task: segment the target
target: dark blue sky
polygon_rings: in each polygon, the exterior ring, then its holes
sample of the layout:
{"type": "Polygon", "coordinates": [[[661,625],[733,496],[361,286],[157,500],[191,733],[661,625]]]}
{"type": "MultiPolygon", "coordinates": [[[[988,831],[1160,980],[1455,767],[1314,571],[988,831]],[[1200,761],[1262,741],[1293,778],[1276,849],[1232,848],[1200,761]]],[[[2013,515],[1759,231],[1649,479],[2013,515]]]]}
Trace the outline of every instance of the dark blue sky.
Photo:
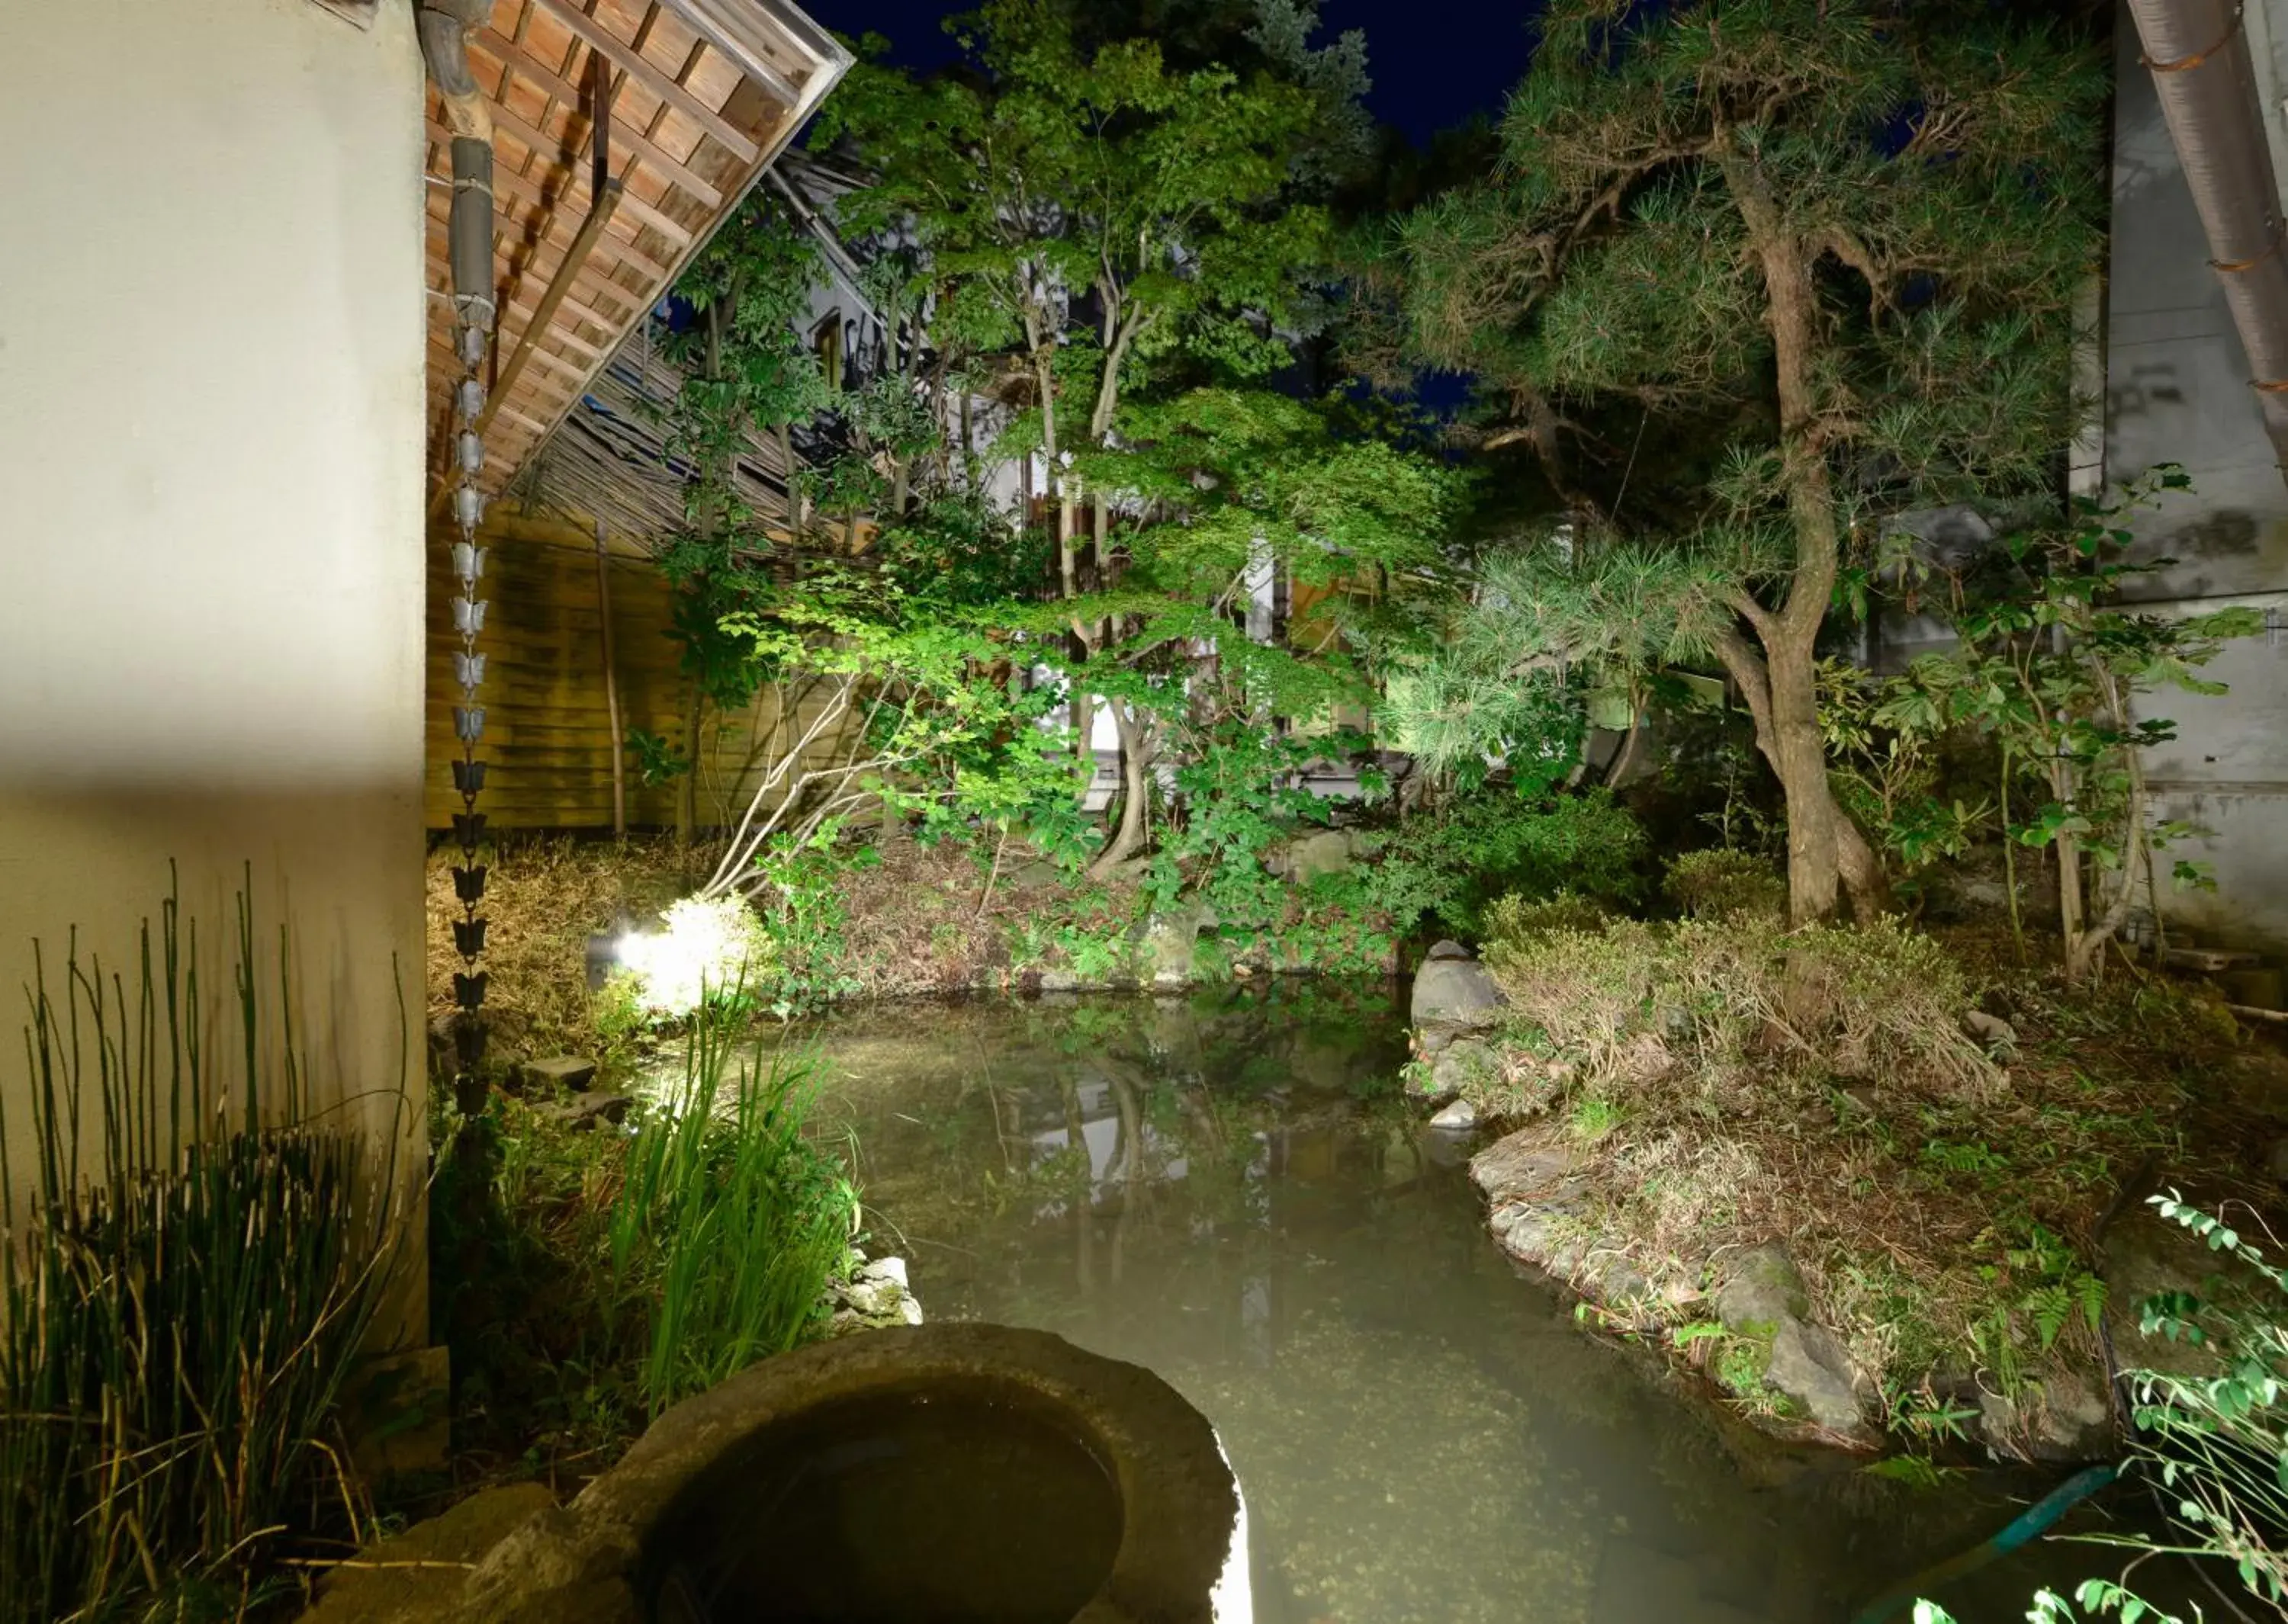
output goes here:
{"type": "MultiPolygon", "coordinates": [[[[1323,0],[1318,44],[1352,28],[1367,35],[1371,111],[1420,146],[1437,129],[1459,123],[1474,111],[1498,114],[1507,91],[1522,75],[1526,59],[1526,20],[1539,8],[1529,0],[1323,0]]],[[[949,59],[953,49],[941,25],[942,17],[973,9],[972,0],[802,0],[806,13],[826,27],[854,36],[870,30],[891,39],[894,60],[923,69],[949,59]]]]}

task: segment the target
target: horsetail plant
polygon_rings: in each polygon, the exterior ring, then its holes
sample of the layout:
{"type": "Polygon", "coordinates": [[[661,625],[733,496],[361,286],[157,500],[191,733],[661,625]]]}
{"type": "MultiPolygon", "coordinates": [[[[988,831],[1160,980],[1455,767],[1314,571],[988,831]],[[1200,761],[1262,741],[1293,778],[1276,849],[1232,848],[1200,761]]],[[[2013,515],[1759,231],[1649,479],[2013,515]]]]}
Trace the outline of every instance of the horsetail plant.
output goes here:
{"type": "MultiPolygon", "coordinates": [[[[156,963],[147,918],[132,984],[69,939],[60,988],[52,990],[36,944],[27,1030],[31,1177],[24,1187],[0,1158],[0,1624],[236,1617],[282,1585],[266,1562],[288,1531],[355,1501],[332,1412],[346,1374],[367,1341],[397,1252],[394,1135],[377,1154],[366,1136],[322,1120],[295,1050],[285,932],[281,929],[277,1061],[266,1066],[250,875],[237,905],[235,997],[241,1076],[226,1081],[205,1042],[197,934],[173,890],[162,906],[156,963]]],[[[11,1132],[0,1091],[0,1147],[11,1132]]]]}

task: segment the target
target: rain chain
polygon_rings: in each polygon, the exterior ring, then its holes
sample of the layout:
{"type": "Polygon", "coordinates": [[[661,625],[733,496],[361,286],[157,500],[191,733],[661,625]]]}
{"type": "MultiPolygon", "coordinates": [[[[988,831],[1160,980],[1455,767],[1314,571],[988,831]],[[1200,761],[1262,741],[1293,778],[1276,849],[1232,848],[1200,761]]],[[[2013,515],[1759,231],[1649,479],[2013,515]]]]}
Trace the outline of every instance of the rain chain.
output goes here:
{"type": "Polygon", "coordinates": [[[451,142],[455,183],[449,235],[457,327],[454,349],[464,371],[453,395],[455,427],[449,473],[455,535],[449,551],[457,590],[450,607],[460,645],[452,656],[461,698],[452,713],[461,755],[450,764],[453,780],[463,806],[452,818],[460,862],[450,869],[463,915],[451,928],[462,967],[453,977],[456,1010],[453,1020],[456,1107],[472,1116],[484,1105],[485,1086],[480,1069],[487,1042],[482,1010],[489,972],[481,968],[488,924],[482,908],[488,867],[478,860],[487,818],[476,810],[487,765],[476,754],[486,713],[479,700],[487,657],[476,649],[488,605],[478,594],[487,551],[476,542],[485,504],[477,483],[486,458],[479,427],[487,396],[481,374],[497,313],[492,292],[492,150],[489,141],[457,137],[451,142]]]}

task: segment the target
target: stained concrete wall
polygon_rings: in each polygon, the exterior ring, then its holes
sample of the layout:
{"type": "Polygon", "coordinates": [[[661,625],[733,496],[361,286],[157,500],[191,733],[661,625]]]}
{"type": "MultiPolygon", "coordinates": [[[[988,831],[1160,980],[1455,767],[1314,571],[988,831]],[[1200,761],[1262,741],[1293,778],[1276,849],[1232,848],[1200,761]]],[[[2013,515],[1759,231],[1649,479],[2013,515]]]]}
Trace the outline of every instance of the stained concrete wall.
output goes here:
{"type": "MultiPolygon", "coordinates": [[[[2106,479],[2125,484],[2162,462],[2184,464],[2195,489],[2131,521],[2145,556],[2181,561],[2135,587],[2161,614],[2197,613],[2234,602],[2288,610],[2288,491],[2249,384],[2252,372],[2206,252],[2205,234],[2125,7],[2118,21],[2113,212],[2107,314],[2106,479]]],[[[2226,696],[2157,695],[2148,709],[2177,721],[2180,740],[2148,757],[2163,817],[2184,819],[2209,831],[2179,847],[2177,855],[2213,863],[2220,888],[2213,893],[2163,890],[2163,909],[2213,944],[2288,951],[2288,645],[2273,635],[2234,644],[2207,673],[2231,686],[2226,696]]],[[[2251,0],[2248,26],[2273,136],[2275,170],[2288,176],[2279,126],[2281,89],[2288,84],[2288,0],[2251,0]]]]}
{"type": "MultiPolygon", "coordinates": [[[[179,862],[185,907],[198,921],[206,1022],[226,1034],[233,897],[250,864],[265,959],[258,980],[274,1018],[278,925],[289,925],[297,1027],[316,1089],[348,1098],[369,1122],[404,1121],[417,1152],[420,1111],[402,1111],[398,977],[417,1022],[422,999],[424,262],[423,75],[407,4],[384,4],[365,28],[309,0],[74,0],[68,4],[0,4],[0,150],[8,151],[6,252],[0,260],[0,1101],[20,1153],[28,1091],[17,1027],[36,937],[54,966],[74,926],[83,947],[123,967],[179,862]]],[[[409,1085],[423,1083],[417,1026],[409,1085]]]]}

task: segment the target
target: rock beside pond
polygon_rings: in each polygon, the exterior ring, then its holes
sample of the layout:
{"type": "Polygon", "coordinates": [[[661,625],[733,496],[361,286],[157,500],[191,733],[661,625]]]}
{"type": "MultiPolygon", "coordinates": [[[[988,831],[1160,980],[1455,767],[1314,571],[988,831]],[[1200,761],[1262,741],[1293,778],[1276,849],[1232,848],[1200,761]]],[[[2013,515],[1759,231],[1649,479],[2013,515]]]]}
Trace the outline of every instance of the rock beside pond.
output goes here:
{"type": "Polygon", "coordinates": [[[1347,873],[1352,866],[1354,842],[1349,831],[1327,828],[1301,836],[1268,855],[1266,865],[1272,872],[1300,883],[1323,875],[1347,873]]]}
{"type": "Polygon", "coordinates": [[[2030,1379],[2010,1398],[1982,1388],[1978,1398],[1982,1435],[1990,1447],[2001,1455],[2049,1463],[2066,1464],[2109,1459],[2117,1450],[2112,1411],[2101,1376],[2094,1371],[2053,1368],[2030,1379]]]}
{"type": "Polygon", "coordinates": [[[1429,1125],[1434,1129],[1449,1131],[1466,1131],[1475,1128],[1478,1119],[1475,1108],[1467,1099],[1457,1099],[1436,1113],[1430,1120],[1429,1125]]]}
{"type": "Polygon", "coordinates": [[[2228,1057],[2220,1069],[2223,1096],[2238,1110],[2275,1120],[2288,1121],[2288,1056],[2272,1048],[2249,1048],[2228,1057]]]}
{"type": "Polygon", "coordinates": [[[1824,1327],[1807,1320],[1784,1320],[1773,1336],[1764,1382],[1791,1400],[1817,1427],[1851,1443],[1873,1445],[1879,1437],[1866,1417],[1874,1396],[1871,1383],[1854,1365],[1839,1340],[1824,1327]]]}
{"type": "Polygon", "coordinates": [[[921,1305],[911,1293],[905,1260],[893,1256],[863,1263],[847,1281],[829,1286],[829,1296],[836,1304],[830,1327],[832,1335],[903,1325],[918,1326],[925,1322],[921,1305]]]}
{"type": "Polygon", "coordinates": [[[1761,1348],[1765,1356],[1764,1383],[1790,1401],[1799,1414],[1823,1430],[1855,1443],[1871,1444],[1877,1436],[1868,1419],[1875,1397],[1871,1382],[1855,1367],[1839,1337],[1810,1319],[1809,1295],[1800,1273],[1783,1245],[1769,1241],[1734,1256],[1712,1299],[1719,1318],[1732,1335],[1761,1348]]]}
{"type": "Polygon", "coordinates": [[[2260,1303],[2276,1300],[2276,1290],[2238,1261],[2208,1248],[2201,1240],[2149,1206],[2140,1202],[2120,1211],[2105,1232],[2101,1266],[2118,1361],[2124,1368],[2147,1367],[2169,1375],[2204,1377],[2217,1374],[2215,1350],[2208,1345],[2138,1334],[2136,1327],[2141,1305],[2152,1296],[2182,1293],[2209,1302],[2237,1300],[2260,1303]]]}
{"type": "Polygon", "coordinates": [[[1498,1073],[1498,1060],[1491,1048],[1482,1041],[1465,1037],[1442,1042],[1436,1048],[1426,1050],[1426,1058],[1410,1075],[1409,1088],[1415,1097],[1433,1105],[1454,1100],[1473,1085],[1489,1081],[1498,1073]]]}
{"type": "Polygon", "coordinates": [[[585,1089],[595,1078],[598,1068],[595,1060],[583,1057],[555,1056],[525,1061],[521,1068],[523,1078],[528,1084],[556,1087],[569,1090],[585,1089]]]}
{"type": "Polygon", "coordinates": [[[1810,1312],[1807,1287],[1784,1246],[1769,1241],[1734,1256],[1723,1282],[1714,1293],[1713,1303],[1720,1319],[1736,1335],[1753,1327],[1774,1328],[1785,1320],[1805,1319],[1810,1312]]]}
{"type": "Polygon", "coordinates": [[[1490,1201],[1489,1226],[1497,1240],[1513,1258],[1552,1276],[1607,1311],[1624,1315],[1659,1294],[1613,1238],[1600,1233],[1587,1203],[1575,1152],[1556,1127],[1544,1122],[1507,1136],[1471,1160],[1470,1173],[1490,1201]]]}
{"type": "Polygon", "coordinates": [[[1148,986],[1180,986],[1195,979],[1198,935],[1203,928],[1212,920],[1211,911],[1203,904],[1194,904],[1153,912],[1138,937],[1139,953],[1138,977],[1148,986]]]}
{"type": "Polygon", "coordinates": [[[1966,1034],[1986,1050],[1990,1057],[2006,1061],[2015,1058],[2017,1047],[2017,1034],[2010,1022],[1974,1009],[1964,1013],[1961,1025],[1966,1034]]]}
{"type": "Polygon", "coordinates": [[[1411,994],[1410,1019],[1418,1027],[1437,1024],[1472,1029],[1489,1026],[1496,1023],[1503,999],[1490,973],[1474,958],[1450,956],[1463,952],[1456,943],[1438,943],[1416,974],[1411,994]]]}
{"type": "Polygon", "coordinates": [[[610,1089],[579,1093],[566,1100],[540,1107],[540,1114],[576,1129],[592,1128],[599,1120],[616,1124],[624,1121],[633,1097],[610,1089]]]}

